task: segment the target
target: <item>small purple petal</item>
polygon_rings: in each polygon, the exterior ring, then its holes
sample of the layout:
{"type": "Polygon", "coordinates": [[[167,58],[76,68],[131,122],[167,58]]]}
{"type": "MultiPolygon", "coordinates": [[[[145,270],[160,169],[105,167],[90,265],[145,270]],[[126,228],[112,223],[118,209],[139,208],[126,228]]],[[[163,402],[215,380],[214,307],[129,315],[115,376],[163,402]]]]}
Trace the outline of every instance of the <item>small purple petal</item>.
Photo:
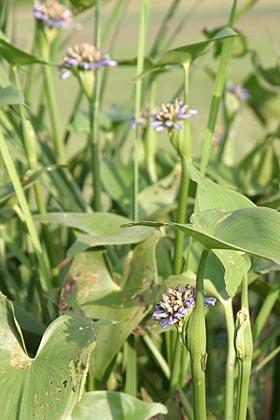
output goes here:
{"type": "Polygon", "coordinates": [[[182,130],[183,127],[178,123],[174,123],[174,128],[178,130],[182,130]]]}
{"type": "Polygon", "coordinates": [[[216,301],[216,298],[212,297],[205,297],[204,300],[204,304],[207,305],[215,305],[216,301]]]}
{"type": "Polygon", "coordinates": [[[60,72],[60,78],[63,80],[67,79],[71,74],[71,71],[67,69],[61,69],[60,72]]]}

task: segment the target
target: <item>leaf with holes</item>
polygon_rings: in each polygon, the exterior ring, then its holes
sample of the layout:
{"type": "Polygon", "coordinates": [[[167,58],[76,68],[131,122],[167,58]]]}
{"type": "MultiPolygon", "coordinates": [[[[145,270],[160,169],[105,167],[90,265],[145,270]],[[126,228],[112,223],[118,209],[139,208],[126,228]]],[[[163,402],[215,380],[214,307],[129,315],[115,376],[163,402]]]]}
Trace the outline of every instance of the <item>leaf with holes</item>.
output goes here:
{"type": "Polygon", "coordinates": [[[101,380],[107,368],[131,332],[136,328],[147,312],[148,308],[153,302],[157,277],[155,254],[156,245],[160,236],[157,232],[134,248],[128,268],[128,275],[123,277],[123,287],[117,286],[111,276],[104,251],[93,251],[79,254],[74,259],[70,268],[67,279],[64,284],[60,300],[60,312],[81,315],[113,321],[118,323],[104,325],[98,332],[98,338],[94,356],[94,364],[90,366],[90,371],[93,376],[101,380]]]}
{"type": "Polygon", "coordinates": [[[60,317],[50,324],[43,336],[38,350],[34,358],[29,357],[26,351],[20,328],[15,318],[12,304],[1,293],[0,298],[0,361],[1,381],[0,410],[2,419],[30,419],[34,418],[61,419],[69,418],[73,408],[80,399],[83,391],[91,353],[95,344],[95,330],[93,321],[88,318],[74,318],[68,315],[60,317]]]}

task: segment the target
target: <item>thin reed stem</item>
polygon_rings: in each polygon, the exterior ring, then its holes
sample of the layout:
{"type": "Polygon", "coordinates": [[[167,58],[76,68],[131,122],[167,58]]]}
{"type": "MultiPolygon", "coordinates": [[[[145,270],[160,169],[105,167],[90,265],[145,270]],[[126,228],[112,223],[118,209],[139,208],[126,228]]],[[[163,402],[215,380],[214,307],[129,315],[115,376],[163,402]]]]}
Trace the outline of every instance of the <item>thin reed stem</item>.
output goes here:
{"type": "Polygon", "coordinates": [[[205,374],[207,354],[206,351],[206,330],[204,308],[204,272],[208,254],[208,250],[204,249],[201,256],[196,278],[196,303],[187,326],[187,346],[190,353],[193,389],[194,420],[206,420],[206,404],[205,381],[205,374]]]}
{"type": "MultiPolygon", "coordinates": [[[[202,147],[201,159],[200,166],[200,171],[205,175],[210,158],[211,151],[216,124],[221,100],[228,70],[230,56],[233,42],[233,38],[224,39],[223,43],[219,65],[213,88],[213,94],[209,114],[206,133],[202,147]]],[[[231,12],[229,20],[229,26],[233,26],[235,18],[237,4],[237,0],[234,0],[232,6],[231,12]]]]}
{"type": "MultiPolygon", "coordinates": [[[[142,104],[142,79],[136,80],[135,97],[135,115],[136,125],[134,141],[133,152],[133,171],[134,175],[133,188],[133,209],[132,214],[133,220],[138,220],[138,203],[139,181],[139,155],[138,151],[139,143],[141,140],[141,128],[139,122],[140,112],[142,104]]],[[[138,44],[137,63],[137,68],[136,75],[140,74],[144,68],[144,64],[146,45],[147,27],[148,23],[149,9],[150,0],[141,0],[141,12],[139,30],[138,44]]]]}
{"type": "MultiPolygon", "coordinates": [[[[95,78],[93,98],[90,102],[90,135],[89,139],[91,154],[92,161],[91,165],[93,180],[93,187],[94,191],[93,200],[93,209],[96,211],[102,211],[101,194],[100,164],[99,147],[99,115],[100,93],[100,77],[98,69],[96,68],[94,78],[95,78]]],[[[100,29],[101,25],[100,18],[100,0],[97,0],[95,6],[95,13],[94,20],[95,24],[94,37],[94,43],[97,49],[101,47],[100,43],[101,33],[100,29]]]]}
{"type": "Polygon", "coordinates": [[[248,298],[248,279],[246,274],[242,282],[241,289],[241,309],[237,315],[236,342],[236,350],[238,361],[238,373],[237,396],[237,406],[235,420],[246,420],[248,403],[248,398],[253,350],[253,344],[250,320],[248,298]]]}
{"type": "Polygon", "coordinates": [[[225,420],[233,420],[234,416],[234,393],[235,373],[235,369],[236,355],[234,343],[235,333],[234,314],[233,316],[232,299],[223,300],[223,304],[226,322],[227,333],[228,345],[227,357],[226,372],[226,378],[225,401],[225,420]]]}

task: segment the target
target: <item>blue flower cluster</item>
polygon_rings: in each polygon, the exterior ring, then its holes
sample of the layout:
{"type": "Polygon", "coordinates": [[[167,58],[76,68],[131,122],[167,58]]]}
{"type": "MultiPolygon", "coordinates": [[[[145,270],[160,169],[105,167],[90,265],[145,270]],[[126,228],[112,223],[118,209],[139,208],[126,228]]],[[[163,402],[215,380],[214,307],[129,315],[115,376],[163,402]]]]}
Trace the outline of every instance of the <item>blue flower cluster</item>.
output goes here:
{"type": "Polygon", "coordinates": [[[47,27],[52,29],[56,29],[66,27],[71,23],[72,17],[72,12],[69,7],[62,4],[55,0],[48,0],[44,2],[35,2],[33,9],[33,14],[36,20],[43,23],[47,27]]]}
{"type": "Polygon", "coordinates": [[[70,75],[71,71],[75,69],[87,71],[107,66],[116,66],[117,62],[110,57],[109,55],[104,53],[103,51],[88,43],[76,44],[73,48],[68,48],[67,53],[63,59],[61,67],[61,78],[65,79],[70,75]]]}
{"type": "MultiPolygon", "coordinates": [[[[160,322],[160,327],[165,328],[170,325],[179,324],[184,318],[193,308],[195,305],[196,295],[196,291],[194,287],[187,285],[184,287],[179,285],[175,288],[168,288],[166,292],[162,296],[159,304],[157,304],[153,313],[152,319],[160,322]]],[[[205,297],[204,302],[206,308],[209,305],[213,305],[216,303],[216,299],[213,297],[205,297]]]]}

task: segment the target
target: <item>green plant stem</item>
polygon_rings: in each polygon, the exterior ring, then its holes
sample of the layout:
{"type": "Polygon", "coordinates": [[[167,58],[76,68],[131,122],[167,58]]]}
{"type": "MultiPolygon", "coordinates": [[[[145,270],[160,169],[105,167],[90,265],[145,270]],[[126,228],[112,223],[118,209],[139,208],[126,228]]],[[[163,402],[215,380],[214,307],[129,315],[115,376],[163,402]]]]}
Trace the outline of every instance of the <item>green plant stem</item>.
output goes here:
{"type": "Polygon", "coordinates": [[[246,420],[247,414],[248,398],[250,379],[253,350],[253,344],[249,313],[248,294],[248,280],[247,275],[245,275],[241,286],[241,310],[237,316],[239,325],[238,326],[236,334],[236,343],[238,362],[238,373],[237,396],[237,401],[236,420],[246,420]]]}
{"type": "MultiPolygon", "coordinates": [[[[189,183],[189,177],[187,169],[187,163],[185,158],[181,158],[181,178],[179,190],[178,205],[178,210],[176,220],[177,223],[185,223],[188,199],[189,183]]],[[[176,230],[175,239],[174,269],[174,274],[179,274],[182,272],[183,264],[183,258],[184,242],[185,234],[180,230],[176,230]]]]}
{"type": "Polygon", "coordinates": [[[201,256],[196,278],[196,303],[192,313],[191,313],[187,328],[187,346],[190,353],[193,389],[193,395],[194,417],[195,420],[206,420],[206,406],[205,383],[205,374],[207,354],[206,353],[206,330],[204,310],[204,272],[208,254],[208,250],[204,249],[201,256]]]}
{"type": "Polygon", "coordinates": [[[170,28],[170,22],[174,15],[181,1],[182,0],[173,0],[168,9],[161,24],[156,36],[153,44],[150,51],[150,56],[154,57],[155,56],[157,55],[161,48],[163,42],[170,28]]]}
{"type": "Polygon", "coordinates": [[[280,346],[278,346],[261,361],[254,371],[256,373],[265,367],[276,355],[280,353],[280,346]]]}
{"type": "MultiPolygon", "coordinates": [[[[141,108],[142,102],[142,79],[138,79],[136,83],[135,94],[135,115],[136,125],[134,141],[133,152],[133,171],[134,175],[133,188],[133,210],[132,212],[133,220],[138,220],[138,201],[139,179],[139,170],[138,151],[139,143],[141,140],[141,128],[138,122],[140,115],[141,108]]],[[[139,30],[138,44],[137,63],[137,68],[136,75],[140,74],[144,68],[144,64],[146,44],[146,37],[148,20],[149,10],[149,0],[141,0],[141,12],[139,30]]]]}
{"type": "Polygon", "coordinates": [[[170,394],[171,394],[177,390],[179,386],[180,378],[180,370],[182,357],[182,353],[183,347],[181,342],[179,338],[179,334],[176,334],[175,339],[175,348],[173,353],[174,357],[171,374],[169,386],[169,390],[170,394]]]}
{"type": "Polygon", "coordinates": [[[14,163],[11,156],[5,140],[3,135],[0,131],[0,149],[2,157],[10,178],[12,183],[24,217],[27,228],[29,232],[32,243],[33,248],[37,259],[40,271],[40,289],[43,291],[47,291],[51,286],[48,268],[44,258],[44,256],[39,239],[32,217],[19,177],[14,163]]]}
{"type": "Polygon", "coordinates": [[[131,335],[127,341],[126,344],[126,374],[125,389],[125,393],[129,394],[135,397],[137,394],[137,365],[136,342],[136,337],[131,335]]]}
{"type": "Polygon", "coordinates": [[[170,374],[170,369],[166,361],[157,347],[150,336],[147,334],[143,336],[143,340],[151,352],[157,364],[158,364],[164,375],[167,379],[170,379],[171,373],[170,374]]]}
{"type": "Polygon", "coordinates": [[[280,294],[279,285],[280,280],[280,276],[278,276],[278,281],[276,281],[264,300],[260,310],[257,316],[252,329],[253,337],[254,341],[258,338],[274,306],[278,299],[280,294]]]}
{"type": "Polygon", "coordinates": [[[43,67],[44,81],[46,98],[47,100],[50,119],[53,136],[55,151],[57,155],[57,162],[60,164],[66,164],[66,156],[64,144],[63,139],[60,128],[59,117],[59,113],[57,103],[55,96],[55,90],[53,85],[52,74],[52,69],[49,65],[44,65],[43,67]]]}
{"type": "MultiPolygon", "coordinates": [[[[27,158],[30,169],[34,170],[38,169],[37,153],[36,149],[37,145],[33,128],[27,119],[25,113],[25,109],[23,105],[19,105],[20,117],[21,121],[22,137],[27,158]]],[[[58,276],[58,272],[57,261],[55,253],[53,244],[54,244],[52,237],[48,228],[45,224],[42,227],[42,233],[51,269],[52,276],[55,278],[58,276]]],[[[40,184],[38,180],[34,185],[34,190],[36,203],[38,210],[40,214],[46,214],[46,209],[40,184]]],[[[20,84],[18,74],[16,68],[13,68],[13,71],[16,85],[20,91],[20,84]]]]}
{"type": "MultiPolygon", "coordinates": [[[[156,151],[157,147],[157,140],[155,130],[149,125],[146,130],[145,137],[146,166],[148,174],[151,182],[153,183],[157,181],[156,165],[155,158],[156,151]]],[[[149,107],[150,113],[154,109],[156,100],[157,80],[155,78],[151,84],[150,93],[149,107]]]]}
{"type": "Polygon", "coordinates": [[[76,114],[82,101],[83,96],[83,92],[80,88],[74,101],[74,102],[71,114],[69,118],[66,130],[64,135],[64,139],[63,141],[65,145],[68,141],[71,134],[70,126],[73,122],[76,114]]]}
{"type": "Polygon", "coordinates": [[[178,391],[180,396],[180,400],[184,409],[186,414],[187,414],[189,420],[193,420],[193,412],[192,407],[189,401],[185,395],[182,389],[179,388],[178,391]]]}
{"type": "MultiPolygon", "coordinates": [[[[223,40],[221,56],[217,73],[214,84],[213,93],[207,125],[207,129],[205,137],[202,148],[200,167],[200,171],[205,174],[208,164],[210,157],[213,139],[214,132],[216,125],[221,99],[225,83],[228,70],[230,56],[233,42],[232,38],[223,40]]],[[[235,18],[237,4],[237,0],[234,0],[233,3],[229,20],[229,26],[233,25],[235,18]]]]}
{"type": "MultiPolygon", "coordinates": [[[[96,211],[102,211],[101,194],[100,165],[99,146],[99,122],[100,88],[100,78],[98,69],[96,69],[94,73],[95,73],[95,78],[94,89],[93,97],[90,103],[90,136],[89,140],[91,153],[92,162],[91,166],[93,179],[93,187],[94,191],[93,200],[93,209],[96,211]]],[[[96,48],[100,48],[101,44],[100,39],[101,35],[100,26],[100,0],[97,0],[95,4],[95,20],[94,43],[96,48]]]]}
{"type": "Polygon", "coordinates": [[[223,306],[225,315],[227,331],[228,347],[227,357],[226,372],[226,379],[225,402],[225,420],[233,420],[234,412],[233,413],[234,403],[234,391],[235,373],[234,371],[235,367],[236,355],[234,343],[235,333],[234,314],[233,316],[232,299],[223,300],[223,306]]]}

